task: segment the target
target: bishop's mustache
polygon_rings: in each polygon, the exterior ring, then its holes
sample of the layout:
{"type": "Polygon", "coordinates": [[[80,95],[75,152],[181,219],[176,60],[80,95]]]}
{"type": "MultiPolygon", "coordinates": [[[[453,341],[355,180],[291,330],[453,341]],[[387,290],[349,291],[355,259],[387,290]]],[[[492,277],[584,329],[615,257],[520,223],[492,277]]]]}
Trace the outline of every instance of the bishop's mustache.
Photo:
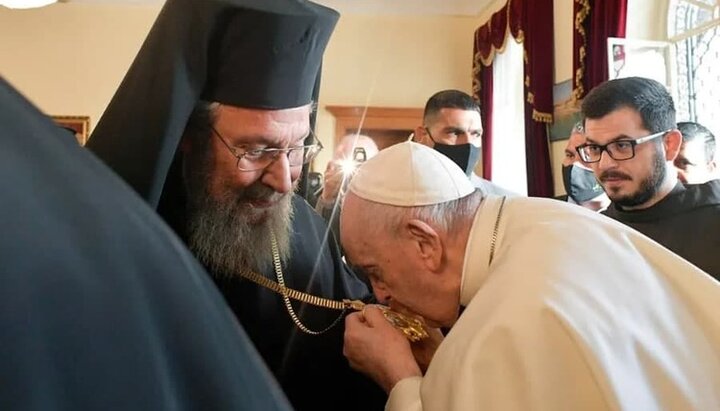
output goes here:
{"type": "Polygon", "coordinates": [[[236,192],[238,202],[255,201],[268,201],[275,202],[282,198],[285,194],[276,192],[275,190],[259,182],[257,182],[249,186],[244,188],[236,192]]]}
{"type": "Polygon", "coordinates": [[[624,173],[616,171],[604,171],[599,177],[599,181],[603,182],[608,179],[617,179],[632,180],[632,178],[628,175],[624,173]]]}

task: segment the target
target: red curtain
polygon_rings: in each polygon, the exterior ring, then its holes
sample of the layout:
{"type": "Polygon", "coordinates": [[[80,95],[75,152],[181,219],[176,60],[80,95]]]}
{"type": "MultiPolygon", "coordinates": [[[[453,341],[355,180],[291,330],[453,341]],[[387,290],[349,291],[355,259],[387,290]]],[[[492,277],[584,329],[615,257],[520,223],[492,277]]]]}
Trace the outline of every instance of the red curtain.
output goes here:
{"type": "Polygon", "coordinates": [[[525,88],[527,96],[525,114],[527,180],[528,188],[528,195],[542,197],[554,197],[554,189],[549,152],[548,135],[548,126],[553,120],[553,89],[554,75],[553,0],[523,0],[522,24],[525,35],[524,43],[525,53],[525,88]]]}
{"type": "Polygon", "coordinates": [[[490,180],[492,177],[492,128],[493,124],[492,120],[493,106],[493,73],[492,66],[479,65],[480,72],[478,77],[482,80],[479,92],[479,101],[481,109],[481,116],[483,127],[482,146],[483,178],[490,180]]]}
{"type": "Polygon", "coordinates": [[[574,0],[574,51],[573,55],[574,89],[573,94],[576,99],[581,99],[593,88],[599,84],[608,80],[607,39],[611,37],[624,38],[626,33],[627,5],[627,0],[574,0]]]}
{"type": "MultiPolygon", "coordinates": [[[[481,104],[482,109],[491,111],[483,114],[485,134],[491,129],[492,102],[492,62],[495,54],[503,49],[507,36],[511,35],[524,45],[525,93],[526,97],[525,110],[526,150],[528,195],[549,197],[554,196],[548,144],[547,124],[552,122],[552,98],[554,58],[553,51],[553,0],[510,0],[503,8],[494,14],[486,24],[478,28],[475,33],[475,54],[473,71],[474,75],[473,81],[475,97],[481,104]]],[[[492,136],[488,135],[483,141],[483,170],[485,178],[490,179],[492,136]]]]}

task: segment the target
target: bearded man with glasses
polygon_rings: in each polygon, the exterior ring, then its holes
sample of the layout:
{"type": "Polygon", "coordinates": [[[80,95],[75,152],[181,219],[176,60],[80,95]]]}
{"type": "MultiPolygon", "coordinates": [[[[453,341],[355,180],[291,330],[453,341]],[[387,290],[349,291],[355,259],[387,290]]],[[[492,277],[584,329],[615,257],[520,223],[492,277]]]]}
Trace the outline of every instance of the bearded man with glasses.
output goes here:
{"type": "MultiPolygon", "coordinates": [[[[313,101],[317,101],[322,55],[339,15],[335,11],[304,0],[167,0],[145,43],[91,137],[88,147],[109,165],[153,206],[209,271],[220,290],[296,410],[381,409],[386,396],[365,377],[351,370],[342,354],[343,312],[284,300],[283,296],[246,279],[252,274],[299,291],[334,300],[363,299],[370,291],[345,265],[334,237],[324,237],[328,225],[295,191],[305,165],[311,162],[322,146],[312,131],[313,101]]],[[[198,334],[198,339],[215,337],[198,334]]]]}
{"type": "Polygon", "coordinates": [[[720,180],[697,185],[684,185],[679,181],[673,161],[678,155],[682,141],[682,135],[677,129],[674,104],[671,96],[664,86],[653,80],[635,77],[608,81],[593,89],[583,101],[582,110],[585,120],[585,143],[577,147],[578,155],[590,166],[612,202],[604,214],[636,229],[702,269],[714,277],[720,280],[720,260],[716,254],[720,247],[720,180]]]}

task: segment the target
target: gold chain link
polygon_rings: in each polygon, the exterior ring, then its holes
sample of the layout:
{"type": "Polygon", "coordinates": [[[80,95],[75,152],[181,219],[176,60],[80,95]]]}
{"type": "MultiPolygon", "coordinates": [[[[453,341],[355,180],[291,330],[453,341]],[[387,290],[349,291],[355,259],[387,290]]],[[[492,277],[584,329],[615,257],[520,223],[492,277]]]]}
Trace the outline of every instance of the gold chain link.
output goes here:
{"type": "Polygon", "coordinates": [[[506,198],[507,197],[503,196],[501,203],[495,223],[492,235],[491,242],[490,252],[488,266],[492,263],[494,256],[496,246],[496,242],[498,235],[499,226],[501,219],[501,217],[506,198]]]}

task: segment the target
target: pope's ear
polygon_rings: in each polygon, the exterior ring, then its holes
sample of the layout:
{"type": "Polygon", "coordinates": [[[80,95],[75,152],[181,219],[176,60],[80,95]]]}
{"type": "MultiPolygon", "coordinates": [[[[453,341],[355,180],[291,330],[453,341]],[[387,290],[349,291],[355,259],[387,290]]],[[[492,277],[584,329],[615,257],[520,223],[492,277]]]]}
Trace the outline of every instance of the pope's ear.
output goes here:
{"type": "Polygon", "coordinates": [[[418,258],[432,271],[436,271],[440,268],[443,252],[443,244],[439,235],[435,229],[423,221],[417,219],[413,219],[405,222],[405,232],[409,237],[413,248],[418,258]]]}
{"type": "Polygon", "coordinates": [[[674,161],[679,153],[682,143],[682,135],[678,129],[669,132],[665,135],[663,139],[663,143],[665,151],[667,161],[674,161]]]}

